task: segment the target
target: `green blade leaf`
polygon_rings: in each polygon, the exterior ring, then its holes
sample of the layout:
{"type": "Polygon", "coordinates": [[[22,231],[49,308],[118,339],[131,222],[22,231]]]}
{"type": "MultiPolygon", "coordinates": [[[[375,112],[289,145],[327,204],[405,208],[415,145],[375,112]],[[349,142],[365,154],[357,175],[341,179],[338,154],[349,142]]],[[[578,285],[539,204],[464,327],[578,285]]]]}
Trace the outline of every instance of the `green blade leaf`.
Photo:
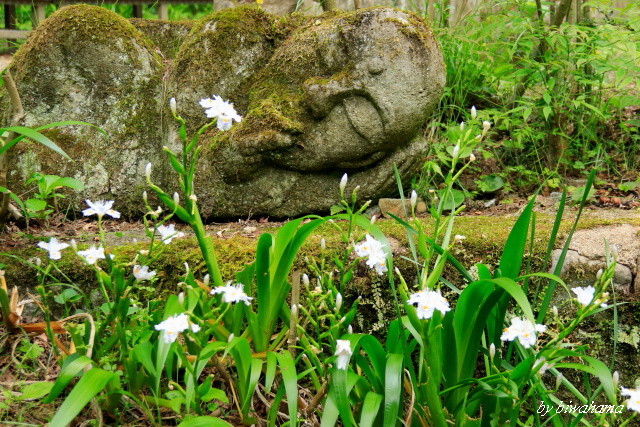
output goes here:
{"type": "Polygon", "coordinates": [[[208,416],[199,416],[197,417],[190,418],[181,422],[177,427],[230,427],[233,425],[219,418],[208,416]]]}
{"type": "Polygon", "coordinates": [[[63,427],[68,425],[78,414],[91,399],[106,387],[106,386],[117,374],[108,372],[98,368],[92,368],[84,374],[65,400],[51,421],[49,426],[54,427],[63,427]]]}
{"type": "Polygon", "coordinates": [[[70,356],[65,360],[65,364],[62,369],[48,396],[43,401],[43,403],[51,403],[64,389],[75,376],[83,369],[87,366],[92,363],[92,360],[85,356],[78,353],[70,356]]]}
{"type": "Polygon", "coordinates": [[[383,397],[379,394],[372,392],[368,392],[364,400],[362,408],[360,422],[359,427],[371,427],[373,426],[379,411],[380,405],[382,403],[383,397]]]}
{"type": "Polygon", "coordinates": [[[10,141],[0,148],[0,154],[8,150],[15,145],[21,140],[26,137],[41,144],[69,160],[72,160],[62,149],[47,137],[36,130],[22,126],[13,126],[5,128],[0,128],[0,132],[6,132],[4,131],[14,132],[22,137],[17,137],[10,141]]]}
{"type": "Polygon", "coordinates": [[[291,354],[287,352],[277,353],[276,354],[280,367],[280,371],[283,380],[287,398],[287,403],[291,427],[296,427],[297,412],[298,390],[297,377],[295,363],[291,354]]]}
{"type": "Polygon", "coordinates": [[[387,360],[385,372],[384,408],[383,425],[386,427],[396,427],[402,394],[403,355],[399,354],[389,354],[387,360]]]}

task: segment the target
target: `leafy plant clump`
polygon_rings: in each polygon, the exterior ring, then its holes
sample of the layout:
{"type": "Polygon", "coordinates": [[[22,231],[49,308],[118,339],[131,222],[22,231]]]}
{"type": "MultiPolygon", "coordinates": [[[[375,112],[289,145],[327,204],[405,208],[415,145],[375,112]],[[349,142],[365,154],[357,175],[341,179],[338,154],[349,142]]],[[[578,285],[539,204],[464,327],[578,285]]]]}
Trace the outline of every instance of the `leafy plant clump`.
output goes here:
{"type": "MultiPolygon", "coordinates": [[[[615,263],[615,255],[593,285],[572,290],[573,319],[561,319],[549,305],[556,286],[567,287],[556,275],[529,271],[523,260],[529,236],[533,234],[533,201],[526,206],[510,233],[497,268],[477,263],[471,271],[452,256],[452,249],[464,236],[452,235],[457,210],[452,196],[461,170],[470,165],[477,138],[468,135],[453,139],[443,158],[450,167],[443,174],[444,190],[434,197],[430,212],[435,226],[427,232],[419,220],[394,219],[407,231],[408,260],[416,267],[415,281],[408,283],[396,268],[389,242],[376,223],[363,215],[368,203],[358,206],[358,188],[351,188],[346,173],[338,185],[341,201],[329,217],[310,216],[289,221],[274,234],[264,233],[257,241],[255,258],[232,277],[223,277],[213,244],[205,232],[194,191],[195,167],[199,152],[198,135],[214,125],[222,133],[240,119],[232,106],[218,98],[202,103],[214,119],[189,138],[174,100],[169,101],[183,143],[181,153],[165,150],[181,191],[171,196],[152,182],[152,165],[146,168],[147,183],[165,208],[152,209],[143,195],[148,214],[143,217],[149,244],[131,259],[115,257],[104,245],[103,218],[120,216],[112,201],[89,201],[83,215],[97,218],[99,242],[86,248],[53,239],[38,244],[50,257],[45,264],[24,263],[35,270],[45,322],[23,323],[18,289],[9,290],[0,275],[0,303],[2,318],[11,334],[46,334],[61,365],[57,379],[21,392],[46,404],[62,400],[49,425],[66,426],[86,408],[97,420],[137,413],[137,424],[162,425],[175,422],[182,426],[255,424],[294,425],[310,422],[326,425],[517,425],[627,424],[637,416],[638,390],[619,387],[617,374],[581,347],[569,345],[566,339],[584,319],[616,305],[606,305],[615,263]],[[159,276],[153,265],[183,235],[171,220],[176,216],[192,228],[199,246],[206,274],[200,278],[187,264],[175,293],[164,299],[141,300],[140,289],[152,289],[159,276]],[[395,315],[378,337],[354,330],[359,301],[343,298],[363,267],[389,284],[395,315]],[[300,247],[323,224],[334,225],[341,238],[340,250],[329,253],[322,238],[320,257],[307,260],[307,272],[292,271],[300,247]],[[84,295],[56,266],[62,252],[71,249],[94,271],[98,295],[84,295]],[[54,320],[48,307],[52,300],[75,309],[66,317],[54,320]],[[451,283],[442,278],[445,265],[458,271],[461,283],[451,283]],[[575,384],[562,373],[570,369],[584,374],[582,384],[575,384]],[[569,395],[582,406],[567,411],[562,399],[569,395]],[[586,404],[605,409],[584,412],[578,409],[586,404]],[[630,396],[625,406],[620,396],[630,396]],[[54,294],[52,284],[63,290],[54,294]]],[[[24,366],[35,362],[44,349],[21,336],[17,350],[24,366]]],[[[546,254],[552,250],[566,198],[564,193],[546,254]]],[[[412,218],[419,196],[412,191],[407,218],[412,218]]]]}

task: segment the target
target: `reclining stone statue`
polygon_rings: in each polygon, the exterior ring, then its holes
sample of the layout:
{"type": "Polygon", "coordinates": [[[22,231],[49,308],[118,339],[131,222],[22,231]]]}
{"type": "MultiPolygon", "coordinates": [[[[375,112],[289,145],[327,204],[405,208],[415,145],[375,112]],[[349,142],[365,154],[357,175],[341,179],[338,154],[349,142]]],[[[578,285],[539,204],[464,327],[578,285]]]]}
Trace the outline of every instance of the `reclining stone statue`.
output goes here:
{"type": "MultiPolygon", "coordinates": [[[[426,142],[422,137],[422,126],[437,103],[445,82],[443,59],[431,31],[421,19],[412,14],[388,8],[371,8],[348,13],[328,13],[318,17],[299,16],[275,17],[255,7],[227,8],[194,22],[128,20],[100,7],[80,5],[64,7],[40,24],[14,58],[10,69],[20,92],[28,126],[63,120],[83,120],[99,127],[104,133],[87,126],[62,127],[48,133],[75,161],[71,163],[36,145],[19,145],[9,183],[18,188],[30,172],[37,171],[76,178],[86,183],[84,192],[69,200],[79,210],[82,198],[115,198],[115,208],[128,215],[141,214],[140,194],[145,188],[144,165],[153,162],[153,181],[167,189],[175,185],[162,149],[164,145],[178,153],[177,127],[170,114],[168,100],[174,96],[179,112],[192,132],[208,121],[198,100],[218,95],[234,104],[243,120],[224,133],[213,127],[201,136],[202,150],[197,168],[196,190],[202,214],[208,217],[239,217],[251,215],[290,216],[326,211],[337,202],[340,176],[349,173],[349,189],[360,185],[359,200],[376,199],[396,189],[392,166],[396,164],[404,180],[419,170],[426,142]]],[[[4,99],[4,112],[11,110],[4,99]]]]}

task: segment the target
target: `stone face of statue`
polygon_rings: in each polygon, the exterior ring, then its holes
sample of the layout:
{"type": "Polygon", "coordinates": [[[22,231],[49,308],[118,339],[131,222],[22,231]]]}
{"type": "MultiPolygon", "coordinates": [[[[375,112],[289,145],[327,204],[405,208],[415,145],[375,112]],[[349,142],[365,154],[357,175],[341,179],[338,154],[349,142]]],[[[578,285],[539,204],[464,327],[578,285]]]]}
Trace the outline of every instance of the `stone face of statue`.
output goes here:
{"type": "MultiPolygon", "coordinates": [[[[157,72],[142,74],[152,76],[143,82],[130,72],[122,76],[111,75],[113,84],[125,78],[152,91],[153,99],[137,99],[136,111],[155,110],[158,126],[156,147],[135,145],[142,168],[148,158],[157,158],[163,144],[178,150],[175,128],[169,120],[165,99],[176,97],[178,110],[193,130],[206,123],[207,119],[197,101],[217,94],[234,103],[243,120],[225,132],[212,130],[201,137],[203,148],[196,178],[196,191],[204,215],[218,217],[255,215],[290,216],[326,210],[337,202],[339,178],[346,172],[350,177],[348,190],[360,185],[360,200],[375,199],[394,189],[393,168],[394,163],[404,178],[410,176],[420,164],[425,144],[421,137],[422,126],[439,99],[444,83],[444,67],[438,47],[426,25],[415,15],[388,8],[374,8],[355,12],[309,17],[294,16],[279,19],[256,8],[236,8],[217,12],[194,24],[173,55],[164,61],[145,61],[146,70],[151,64],[157,72]],[[156,79],[162,73],[162,83],[156,79]]],[[[95,68],[102,68],[106,59],[131,66],[140,52],[133,51],[113,58],[101,58],[95,68]]],[[[66,64],[74,64],[68,74],[91,75],[91,62],[66,59],[66,64]]],[[[127,179],[114,180],[109,189],[114,196],[127,191],[127,179]]],[[[114,39],[95,43],[121,47],[124,31],[114,31],[114,39]]],[[[136,49],[155,59],[153,49],[138,41],[136,49]]],[[[101,117],[114,117],[108,110],[115,103],[106,101],[95,105],[106,110],[101,117]]],[[[56,83],[55,92],[61,94],[71,89],[68,83],[56,83]]],[[[75,15],[91,6],[73,6],[75,15]]],[[[128,32],[132,25],[121,19],[128,32]]],[[[74,54],[65,49],[59,56],[74,54]]],[[[120,128],[136,125],[122,122],[120,128]]],[[[90,86],[83,80],[82,91],[90,86]]],[[[120,176],[117,169],[110,177],[120,176]]],[[[113,70],[124,72],[115,64],[113,70]]]]}

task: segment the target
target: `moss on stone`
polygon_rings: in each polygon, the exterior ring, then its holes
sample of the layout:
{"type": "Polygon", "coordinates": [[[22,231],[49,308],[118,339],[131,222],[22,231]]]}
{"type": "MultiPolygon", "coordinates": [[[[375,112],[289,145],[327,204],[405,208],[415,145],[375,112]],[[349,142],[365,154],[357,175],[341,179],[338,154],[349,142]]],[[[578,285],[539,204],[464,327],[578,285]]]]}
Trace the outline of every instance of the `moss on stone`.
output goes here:
{"type": "Polygon", "coordinates": [[[170,21],[162,20],[140,19],[134,18],[129,20],[133,26],[145,35],[160,51],[164,58],[169,59],[174,59],[184,40],[191,30],[194,24],[193,20],[170,21]]]}
{"type": "MultiPolygon", "coordinates": [[[[152,50],[152,43],[129,22],[119,15],[105,8],[85,5],[72,5],[61,8],[49,17],[31,33],[26,43],[15,53],[12,64],[16,66],[16,74],[27,77],[40,56],[48,54],[46,50],[52,35],[62,31],[68,37],[58,42],[70,49],[82,50],[87,43],[93,44],[102,42],[111,44],[118,39],[128,44],[133,40],[142,47],[152,50]]],[[[124,46],[128,51],[133,46],[124,46]]],[[[109,74],[109,69],[103,71],[109,74]]]]}

